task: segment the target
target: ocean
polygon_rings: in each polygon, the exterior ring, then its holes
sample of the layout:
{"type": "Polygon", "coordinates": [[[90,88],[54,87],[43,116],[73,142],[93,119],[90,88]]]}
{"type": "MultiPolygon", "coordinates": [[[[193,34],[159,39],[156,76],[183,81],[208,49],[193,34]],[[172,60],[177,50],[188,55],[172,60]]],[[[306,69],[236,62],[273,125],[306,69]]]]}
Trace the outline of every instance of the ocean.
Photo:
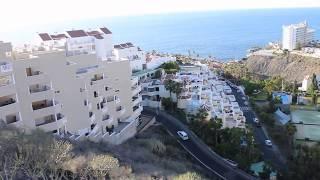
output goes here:
{"type": "Polygon", "coordinates": [[[132,42],[146,51],[154,50],[166,53],[175,53],[188,54],[189,51],[204,57],[211,56],[222,60],[233,59],[238,59],[245,57],[247,49],[257,46],[263,46],[272,41],[280,41],[282,33],[282,25],[296,23],[307,20],[310,26],[317,30],[315,38],[320,39],[320,8],[308,8],[303,9],[271,9],[249,10],[235,10],[169,14],[140,16],[124,17],[102,18],[61,23],[27,29],[23,33],[13,32],[2,34],[0,32],[0,39],[11,40],[17,42],[33,38],[36,32],[60,32],[65,30],[81,28],[94,28],[98,26],[107,26],[113,33],[114,43],[128,42],[132,42]]]}

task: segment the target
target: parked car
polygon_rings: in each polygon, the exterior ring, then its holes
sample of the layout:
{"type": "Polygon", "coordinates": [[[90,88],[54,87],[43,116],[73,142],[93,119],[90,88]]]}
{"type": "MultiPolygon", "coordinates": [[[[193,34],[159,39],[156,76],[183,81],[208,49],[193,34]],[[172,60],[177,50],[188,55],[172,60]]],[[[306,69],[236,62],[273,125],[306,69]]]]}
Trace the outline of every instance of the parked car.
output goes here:
{"type": "Polygon", "coordinates": [[[225,161],[233,167],[235,168],[238,167],[238,163],[229,159],[224,159],[225,161]]]}
{"type": "Polygon", "coordinates": [[[258,124],[259,123],[260,123],[259,119],[258,118],[254,118],[254,122],[258,124]]]}
{"type": "Polygon", "coordinates": [[[177,133],[179,137],[183,140],[188,140],[189,138],[186,132],[184,131],[178,131],[177,133]]]}
{"type": "Polygon", "coordinates": [[[266,141],[265,139],[265,145],[271,147],[272,145],[272,144],[271,140],[267,139],[266,141]]]}

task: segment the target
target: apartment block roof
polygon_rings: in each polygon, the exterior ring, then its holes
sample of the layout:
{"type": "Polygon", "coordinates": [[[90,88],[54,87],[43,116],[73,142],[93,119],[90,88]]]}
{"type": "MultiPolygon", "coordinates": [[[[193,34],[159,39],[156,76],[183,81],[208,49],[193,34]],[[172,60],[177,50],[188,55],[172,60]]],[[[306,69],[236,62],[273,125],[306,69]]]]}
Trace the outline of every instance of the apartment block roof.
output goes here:
{"type": "Polygon", "coordinates": [[[112,33],[108,28],[104,27],[99,29],[101,30],[101,31],[106,34],[112,34],[112,33]]]}
{"type": "Polygon", "coordinates": [[[48,33],[39,33],[40,38],[44,41],[47,41],[52,40],[52,39],[48,33]]]}
{"type": "Polygon", "coordinates": [[[130,47],[134,47],[134,46],[131,42],[127,42],[126,45],[130,47]]]}
{"type": "Polygon", "coordinates": [[[88,31],[87,34],[91,36],[97,35],[98,34],[102,34],[98,31],[88,31]]]}
{"type": "Polygon", "coordinates": [[[67,33],[68,33],[70,37],[74,38],[79,37],[84,37],[89,35],[83,30],[73,30],[71,31],[67,31],[67,33]]]}
{"type": "Polygon", "coordinates": [[[114,45],[114,48],[117,49],[124,49],[122,46],[118,45],[114,45]]]}
{"type": "MultiPolygon", "coordinates": [[[[104,27],[96,30],[91,31],[87,31],[87,32],[81,29],[77,30],[66,31],[66,33],[56,34],[51,35],[47,33],[40,33],[38,34],[40,38],[44,41],[57,40],[69,38],[69,37],[74,38],[80,37],[93,36],[97,39],[103,39],[103,34],[112,34],[112,33],[108,28],[104,27]]],[[[121,49],[129,47],[133,47],[133,44],[131,43],[127,43],[123,44],[120,44],[123,46],[118,45],[115,48],[121,49]]]]}
{"type": "Polygon", "coordinates": [[[56,34],[54,35],[50,35],[53,40],[57,40],[69,38],[64,34],[56,34]]]}

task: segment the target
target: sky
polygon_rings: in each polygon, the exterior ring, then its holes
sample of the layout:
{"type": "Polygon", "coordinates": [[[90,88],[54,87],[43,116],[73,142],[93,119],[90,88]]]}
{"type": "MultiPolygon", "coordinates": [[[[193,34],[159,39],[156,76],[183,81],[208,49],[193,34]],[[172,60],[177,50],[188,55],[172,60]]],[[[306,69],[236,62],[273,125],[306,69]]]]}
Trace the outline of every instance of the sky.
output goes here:
{"type": "Polygon", "coordinates": [[[22,28],[33,27],[31,26],[56,23],[60,22],[105,17],[122,16],[155,14],[200,11],[219,10],[240,9],[274,8],[310,7],[320,7],[320,0],[84,0],[6,0],[2,0],[0,14],[0,21],[2,25],[0,32],[8,32],[22,28]]]}

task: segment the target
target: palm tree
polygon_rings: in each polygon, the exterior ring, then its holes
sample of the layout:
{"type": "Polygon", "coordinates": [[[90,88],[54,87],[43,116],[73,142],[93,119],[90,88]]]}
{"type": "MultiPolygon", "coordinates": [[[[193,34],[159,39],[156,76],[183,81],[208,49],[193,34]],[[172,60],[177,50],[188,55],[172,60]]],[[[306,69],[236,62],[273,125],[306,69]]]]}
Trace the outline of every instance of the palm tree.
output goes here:
{"type": "Polygon", "coordinates": [[[166,90],[168,90],[170,94],[170,98],[172,102],[172,92],[174,91],[175,87],[175,82],[173,80],[169,79],[168,81],[165,81],[165,86],[166,90]]]}
{"type": "Polygon", "coordinates": [[[171,105],[171,110],[173,110],[173,104],[172,93],[175,93],[177,98],[178,98],[179,95],[182,91],[182,83],[173,81],[174,80],[169,79],[169,80],[165,82],[165,88],[169,91],[170,95],[171,105]]]}

